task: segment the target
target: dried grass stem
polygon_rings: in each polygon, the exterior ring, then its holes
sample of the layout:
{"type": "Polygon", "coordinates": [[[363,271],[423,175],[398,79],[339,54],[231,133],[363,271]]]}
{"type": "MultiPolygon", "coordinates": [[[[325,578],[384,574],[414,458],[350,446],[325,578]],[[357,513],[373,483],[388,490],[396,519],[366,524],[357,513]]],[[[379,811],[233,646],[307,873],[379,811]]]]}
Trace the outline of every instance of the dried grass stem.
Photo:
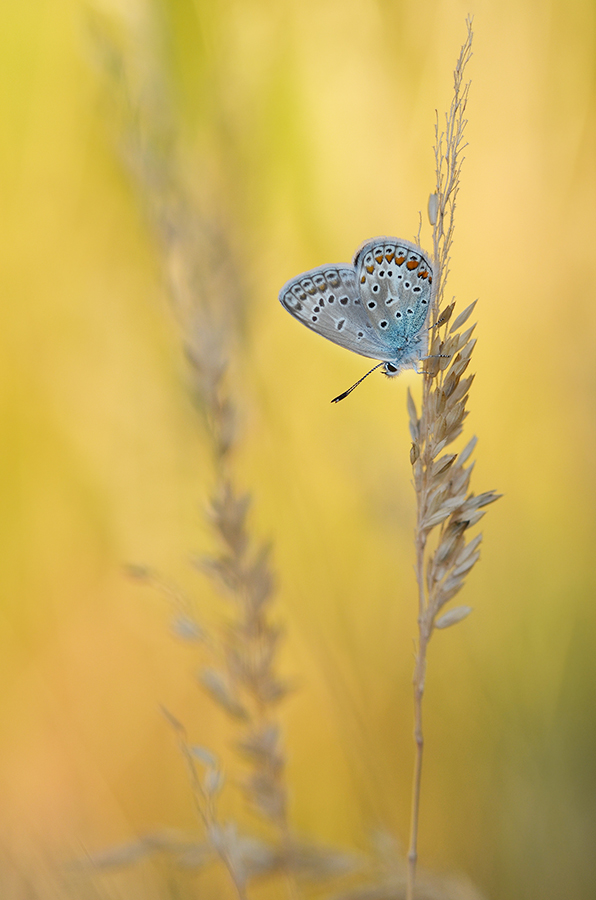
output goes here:
{"type": "Polygon", "coordinates": [[[492,491],[476,496],[468,490],[474,463],[465,466],[477,442],[474,437],[460,454],[442,452],[461,435],[467,413],[466,406],[474,375],[462,378],[470,363],[475,341],[472,337],[474,326],[461,331],[475,307],[473,302],[449,326],[455,303],[444,304],[444,296],[454,229],[454,217],[464,151],[465,112],[470,84],[464,82],[464,74],[472,52],[472,19],[467,19],[467,34],[455,68],[453,99],[442,131],[437,118],[435,133],[436,188],[429,205],[433,227],[434,265],[433,269],[434,293],[431,315],[431,342],[425,368],[420,417],[412,397],[408,394],[408,407],[412,440],[411,458],[417,503],[417,516],[415,537],[418,596],[418,634],[413,683],[415,756],[412,791],[410,835],[407,868],[406,900],[414,900],[418,854],[418,841],[424,737],[422,716],[428,647],[433,631],[455,625],[472,611],[468,606],[455,607],[442,614],[443,607],[461,590],[467,575],[479,557],[477,550],[481,535],[466,543],[466,531],[485,514],[482,508],[499,497],[492,491]]]}

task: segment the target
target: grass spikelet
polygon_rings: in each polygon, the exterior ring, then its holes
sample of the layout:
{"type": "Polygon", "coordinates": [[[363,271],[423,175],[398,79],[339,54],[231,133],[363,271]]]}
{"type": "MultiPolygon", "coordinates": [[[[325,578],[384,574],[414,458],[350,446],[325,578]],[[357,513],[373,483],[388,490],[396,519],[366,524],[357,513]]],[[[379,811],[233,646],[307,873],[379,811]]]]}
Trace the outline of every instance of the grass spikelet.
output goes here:
{"type": "Polygon", "coordinates": [[[436,187],[429,203],[429,215],[433,229],[434,265],[434,295],[431,313],[431,342],[425,368],[420,416],[410,393],[407,404],[412,445],[410,454],[417,505],[415,540],[418,593],[418,634],[415,667],[413,675],[415,755],[406,893],[407,900],[414,900],[415,890],[423,747],[422,704],[424,695],[428,644],[435,629],[446,629],[464,620],[472,610],[464,605],[445,610],[446,605],[458,594],[479,557],[480,533],[469,541],[467,532],[484,514],[484,508],[500,496],[491,491],[476,496],[469,490],[473,464],[468,462],[477,441],[473,437],[461,453],[444,452],[462,435],[473,374],[464,378],[475,345],[474,324],[462,330],[475,308],[476,301],[468,305],[450,324],[455,303],[444,304],[444,297],[454,231],[456,204],[463,158],[466,107],[471,83],[463,80],[472,52],[472,20],[467,19],[467,35],[455,68],[453,99],[442,130],[437,119],[435,135],[436,187]]]}

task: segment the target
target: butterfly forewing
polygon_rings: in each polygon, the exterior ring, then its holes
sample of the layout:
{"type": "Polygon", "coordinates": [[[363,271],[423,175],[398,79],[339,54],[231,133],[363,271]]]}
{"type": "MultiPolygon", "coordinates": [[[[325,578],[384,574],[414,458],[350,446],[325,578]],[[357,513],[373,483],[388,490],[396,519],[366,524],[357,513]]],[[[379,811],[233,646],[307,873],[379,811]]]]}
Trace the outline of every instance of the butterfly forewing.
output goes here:
{"type": "Polygon", "coordinates": [[[383,360],[387,357],[387,347],[364,309],[354,267],[347,265],[321,266],[300,275],[286,283],[280,292],[279,298],[284,308],[305,325],[330,340],[341,346],[366,357],[383,360]]]}

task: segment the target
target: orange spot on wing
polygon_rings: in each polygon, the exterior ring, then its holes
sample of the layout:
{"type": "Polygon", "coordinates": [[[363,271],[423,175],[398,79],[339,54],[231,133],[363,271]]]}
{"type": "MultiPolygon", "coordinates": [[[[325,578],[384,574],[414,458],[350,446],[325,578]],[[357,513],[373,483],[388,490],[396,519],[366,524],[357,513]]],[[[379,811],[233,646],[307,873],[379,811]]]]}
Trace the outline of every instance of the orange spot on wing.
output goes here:
{"type": "Polygon", "coordinates": [[[429,274],[427,270],[423,270],[423,271],[418,272],[418,277],[425,279],[429,276],[429,274]]]}
{"type": "Polygon", "coordinates": [[[368,266],[366,266],[366,271],[370,274],[372,274],[374,270],[374,266],[372,265],[368,266]]]}
{"type": "Polygon", "coordinates": [[[395,263],[400,266],[404,263],[405,259],[405,256],[401,255],[401,256],[395,258],[395,263]]]}
{"type": "Polygon", "coordinates": [[[361,279],[361,283],[364,284],[366,279],[365,280],[365,276],[362,276],[361,279]]]}
{"type": "Polygon", "coordinates": [[[375,256],[377,263],[381,263],[383,259],[383,253],[381,252],[380,254],[375,256]]]}
{"type": "Polygon", "coordinates": [[[408,270],[413,270],[418,267],[419,263],[419,260],[416,260],[412,259],[407,262],[407,266],[408,270]]]}
{"type": "Polygon", "coordinates": [[[394,256],[394,251],[387,251],[385,255],[385,258],[387,262],[391,262],[394,256]]]}

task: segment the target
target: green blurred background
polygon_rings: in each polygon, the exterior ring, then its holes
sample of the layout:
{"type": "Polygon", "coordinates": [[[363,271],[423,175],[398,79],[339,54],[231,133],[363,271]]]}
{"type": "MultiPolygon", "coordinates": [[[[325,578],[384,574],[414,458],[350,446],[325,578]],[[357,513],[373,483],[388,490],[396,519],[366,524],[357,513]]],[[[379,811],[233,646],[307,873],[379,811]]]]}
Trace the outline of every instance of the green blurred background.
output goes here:
{"type": "MultiPolygon", "coordinates": [[[[237,480],[254,495],[251,525],[258,536],[272,539],[280,589],[275,615],[287,630],[280,668],[299,688],[283,707],[294,827],[302,834],[344,849],[363,849],[375,828],[387,828],[406,844],[412,758],[410,685],[415,621],[412,532],[414,521],[405,389],[421,390],[415,372],[390,381],[374,375],[338,408],[328,402],[366,371],[366,363],[301,328],[278,304],[277,291],[290,276],[324,262],[348,261],[360,241],[380,233],[413,238],[434,182],[434,111],[447,109],[467,12],[476,16],[468,138],[448,293],[463,307],[479,296],[475,371],[467,433],[479,435],[474,488],[506,494],[485,518],[483,556],[460,598],[476,610],[464,624],[436,636],[430,647],[420,854],[426,867],[466,875],[490,898],[592,898],[596,889],[596,666],[594,454],[596,11],[593,0],[420,0],[221,0],[106,0],[93,6],[70,0],[25,0],[0,5],[1,219],[2,597],[1,601],[0,840],[7,896],[36,871],[39,896],[46,868],[158,827],[195,827],[184,767],[159,703],[186,723],[193,739],[220,751],[230,743],[231,729],[196,686],[197,650],[171,639],[168,606],[122,573],[125,562],[146,563],[177,580],[216,617],[219,600],[188,561],[213,543],[202,512],[215,479],[163,282],[159,250],[144,215],[146,202],[120,152],[123,102],[97,54],[96,28],[107,29],[126,55],[136,96],[161,84],[168,128],[176,130],[188,179],[228,233],[244,283],[244,337],[235,346],[229,381],[241,416],[241,440],[233,461],[237,480]]],[[[149,869],[102,885],[108,896],[158,896],[158,874],[149,869]]],[[[425,215],[421,244],[431,244],[425,215]]]]}

